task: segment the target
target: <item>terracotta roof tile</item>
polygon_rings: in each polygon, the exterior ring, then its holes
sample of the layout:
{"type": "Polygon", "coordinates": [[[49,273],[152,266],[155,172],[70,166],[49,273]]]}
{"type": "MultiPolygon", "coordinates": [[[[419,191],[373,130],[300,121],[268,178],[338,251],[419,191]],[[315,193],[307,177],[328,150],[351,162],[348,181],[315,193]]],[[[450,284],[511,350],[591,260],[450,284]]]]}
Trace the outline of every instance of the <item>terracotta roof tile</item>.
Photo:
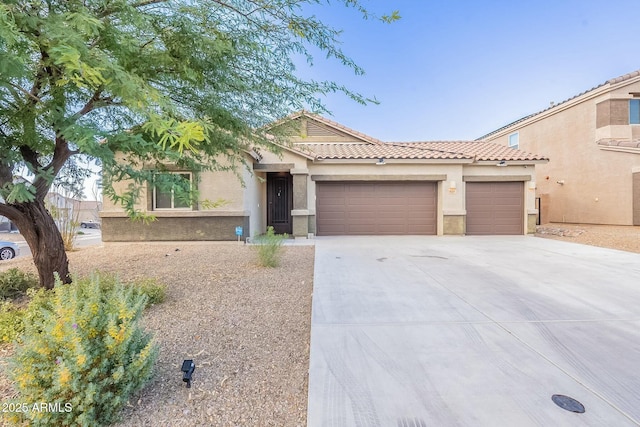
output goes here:
{"type": "Polygon", "coordinates": [[[400,146],[396,144],[389,144],[385,143],[375,144],[353,143],[315,143],[311,144],[294,144],[305,151],[314,153],[316,159],[377,159],[381,158],[390,159],[472,159],[473,157],[462,153],[450,152],[406,146],[400,146]]]}
{"type": "MultiPolygon", "coordinates": [[[[511,148],[500,144],[478,141],[428,141],[424,142],[402,143],[415,147],[422,147],[428,149],[446,150],[447,151],[456,152],[475,157],[476,161],[544,161],[549,159],[547,157],[511,148]]],[[[400,142],[395,145],[400,145],[400,142]]]]}
{"type": "Polygon", "coordinates": [[[294,144],[293,148],[308,155],[310,154],[317,159],[377,159],[381,158],[392,159],[445,160],[508,161],[530,161],[549,160],[545,157],[536,155],[517,150],[497,144],[472,141],[430,141],[428,142],[368,144],[364,143],[328,143],[294,144]]]}

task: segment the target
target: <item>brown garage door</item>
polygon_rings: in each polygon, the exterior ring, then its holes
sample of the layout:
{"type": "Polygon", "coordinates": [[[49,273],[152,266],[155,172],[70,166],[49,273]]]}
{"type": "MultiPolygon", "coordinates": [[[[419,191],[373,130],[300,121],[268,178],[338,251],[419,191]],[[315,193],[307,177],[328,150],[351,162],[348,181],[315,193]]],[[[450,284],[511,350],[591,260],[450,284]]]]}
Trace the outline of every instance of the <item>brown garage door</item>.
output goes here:
{"type": "Polygon", "coordinates": [[[524,211],[523,182],[466,182],[466,235],[516,235],[523,234],[524,211]]]}
{"type": "Polygon", "coordinates": [[[402,234],[423,235],[436,235],[436,190],[437,186],[435,182],[404,182],[317,182],[316,187],[316,207],[317,235],[398,235],[402,234]]]}

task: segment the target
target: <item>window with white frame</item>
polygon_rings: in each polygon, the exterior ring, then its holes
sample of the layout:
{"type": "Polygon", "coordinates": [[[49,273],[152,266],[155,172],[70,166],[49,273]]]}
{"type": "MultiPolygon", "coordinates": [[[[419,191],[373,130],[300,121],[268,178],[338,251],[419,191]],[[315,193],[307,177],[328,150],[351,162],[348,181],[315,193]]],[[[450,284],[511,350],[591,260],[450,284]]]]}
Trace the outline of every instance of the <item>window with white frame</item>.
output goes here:
{"type": "Polygon", "coordinates": [[[517,149],[519,148],[519,133],[517,132],[510,134],[508,138],[508,145],[510,148],[517,149]]]}
{"type": "Polygon", "coordinates": [[[189,198],[189,193],[192,183],[192,174],[189,172],[175,172],[170,174],[176,179],[171,183],[162,186],[158,185],[154,185],[153,192],[153,206],[154,210],[173,209],[191,209],[191,204],[189,198]]]}
{"type": "Polygon", "coordinates": [[[632,124],[640,124],[640,99],[631,99],[629,102],[629,123],[632,124]]]}

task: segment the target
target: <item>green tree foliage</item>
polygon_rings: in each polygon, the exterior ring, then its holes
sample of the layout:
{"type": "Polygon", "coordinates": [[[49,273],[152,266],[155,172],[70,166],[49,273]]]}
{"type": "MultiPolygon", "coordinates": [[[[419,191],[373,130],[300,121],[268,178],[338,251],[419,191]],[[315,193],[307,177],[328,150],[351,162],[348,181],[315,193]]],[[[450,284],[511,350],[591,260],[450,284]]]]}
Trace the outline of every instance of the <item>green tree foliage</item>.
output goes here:
{"type": "MultiPolygon", "coordinates": [[[[295,75],[295,58],[301,57],[312,63],[312,48],[362,74],[362,70],[339,48],[339,32],[306,13],[309,7],[323,3],[318,0],[6,0],[0,3],[0,197],[0,214],[12,218],[30,245],[42,284],[52,288],[54,270],[68,283],[68,264],[61,240],[42,202],[54,179],[74,170],[74,159],[97,159],[104,168],[104,194],[122,205],[132,218],[144,216],[133,205],[145,183],[155,179],[154,186],[169,187],[177,175],[159,174],[167,163],[197,171],[221,167],[213,159],[226,155],[225,167],[233,168],[242,163],[242,152],[250,147],[267,147],[279,135],[267,135],[264,125],[304,107],[318,112],[326,111],[318,97],[331,92],[342,92],[358,102],[367,103],[367,99],[334,82],[301,79],[295,75]],[[126,191],[117,193],[111,184],[127,178],[132,183],[126,191]],[[32,180],[19,179],[16,175],[21,168],[29,170],[32,180]]],[[[373,17],[358,0],[336,0],[367,19],[373,17]]],[[[399,19],[397,13],[373,18],[388,22],[399,19]]]]}

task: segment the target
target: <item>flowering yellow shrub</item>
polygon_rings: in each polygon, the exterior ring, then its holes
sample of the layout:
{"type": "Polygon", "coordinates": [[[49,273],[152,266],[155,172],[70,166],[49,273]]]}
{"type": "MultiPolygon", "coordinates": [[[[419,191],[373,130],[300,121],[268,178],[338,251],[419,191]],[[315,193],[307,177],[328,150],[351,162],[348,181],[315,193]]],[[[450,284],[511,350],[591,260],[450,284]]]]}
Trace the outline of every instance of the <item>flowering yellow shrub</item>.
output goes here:
{"type": "Polygon", "coordinates": [[[141,329],[138,323],[148,297],[127,286],[117,283],[113,286],[101,286],[99,275],[67,285],[57,284],[53,291],[40,290],[32,294],[32,299],[24,318],[25,331],[13,357],[11,373],[19,394],[15,401],[23,411],[11,413],[15,421],[35,426],[91,426],[108,425],[118,420],[118,414],[131,395],[142,388],[151,377],[158,350],[151,337],[141,329]],[[44,403],[51,404],[47,407],[29,406],[44,403]]]}

